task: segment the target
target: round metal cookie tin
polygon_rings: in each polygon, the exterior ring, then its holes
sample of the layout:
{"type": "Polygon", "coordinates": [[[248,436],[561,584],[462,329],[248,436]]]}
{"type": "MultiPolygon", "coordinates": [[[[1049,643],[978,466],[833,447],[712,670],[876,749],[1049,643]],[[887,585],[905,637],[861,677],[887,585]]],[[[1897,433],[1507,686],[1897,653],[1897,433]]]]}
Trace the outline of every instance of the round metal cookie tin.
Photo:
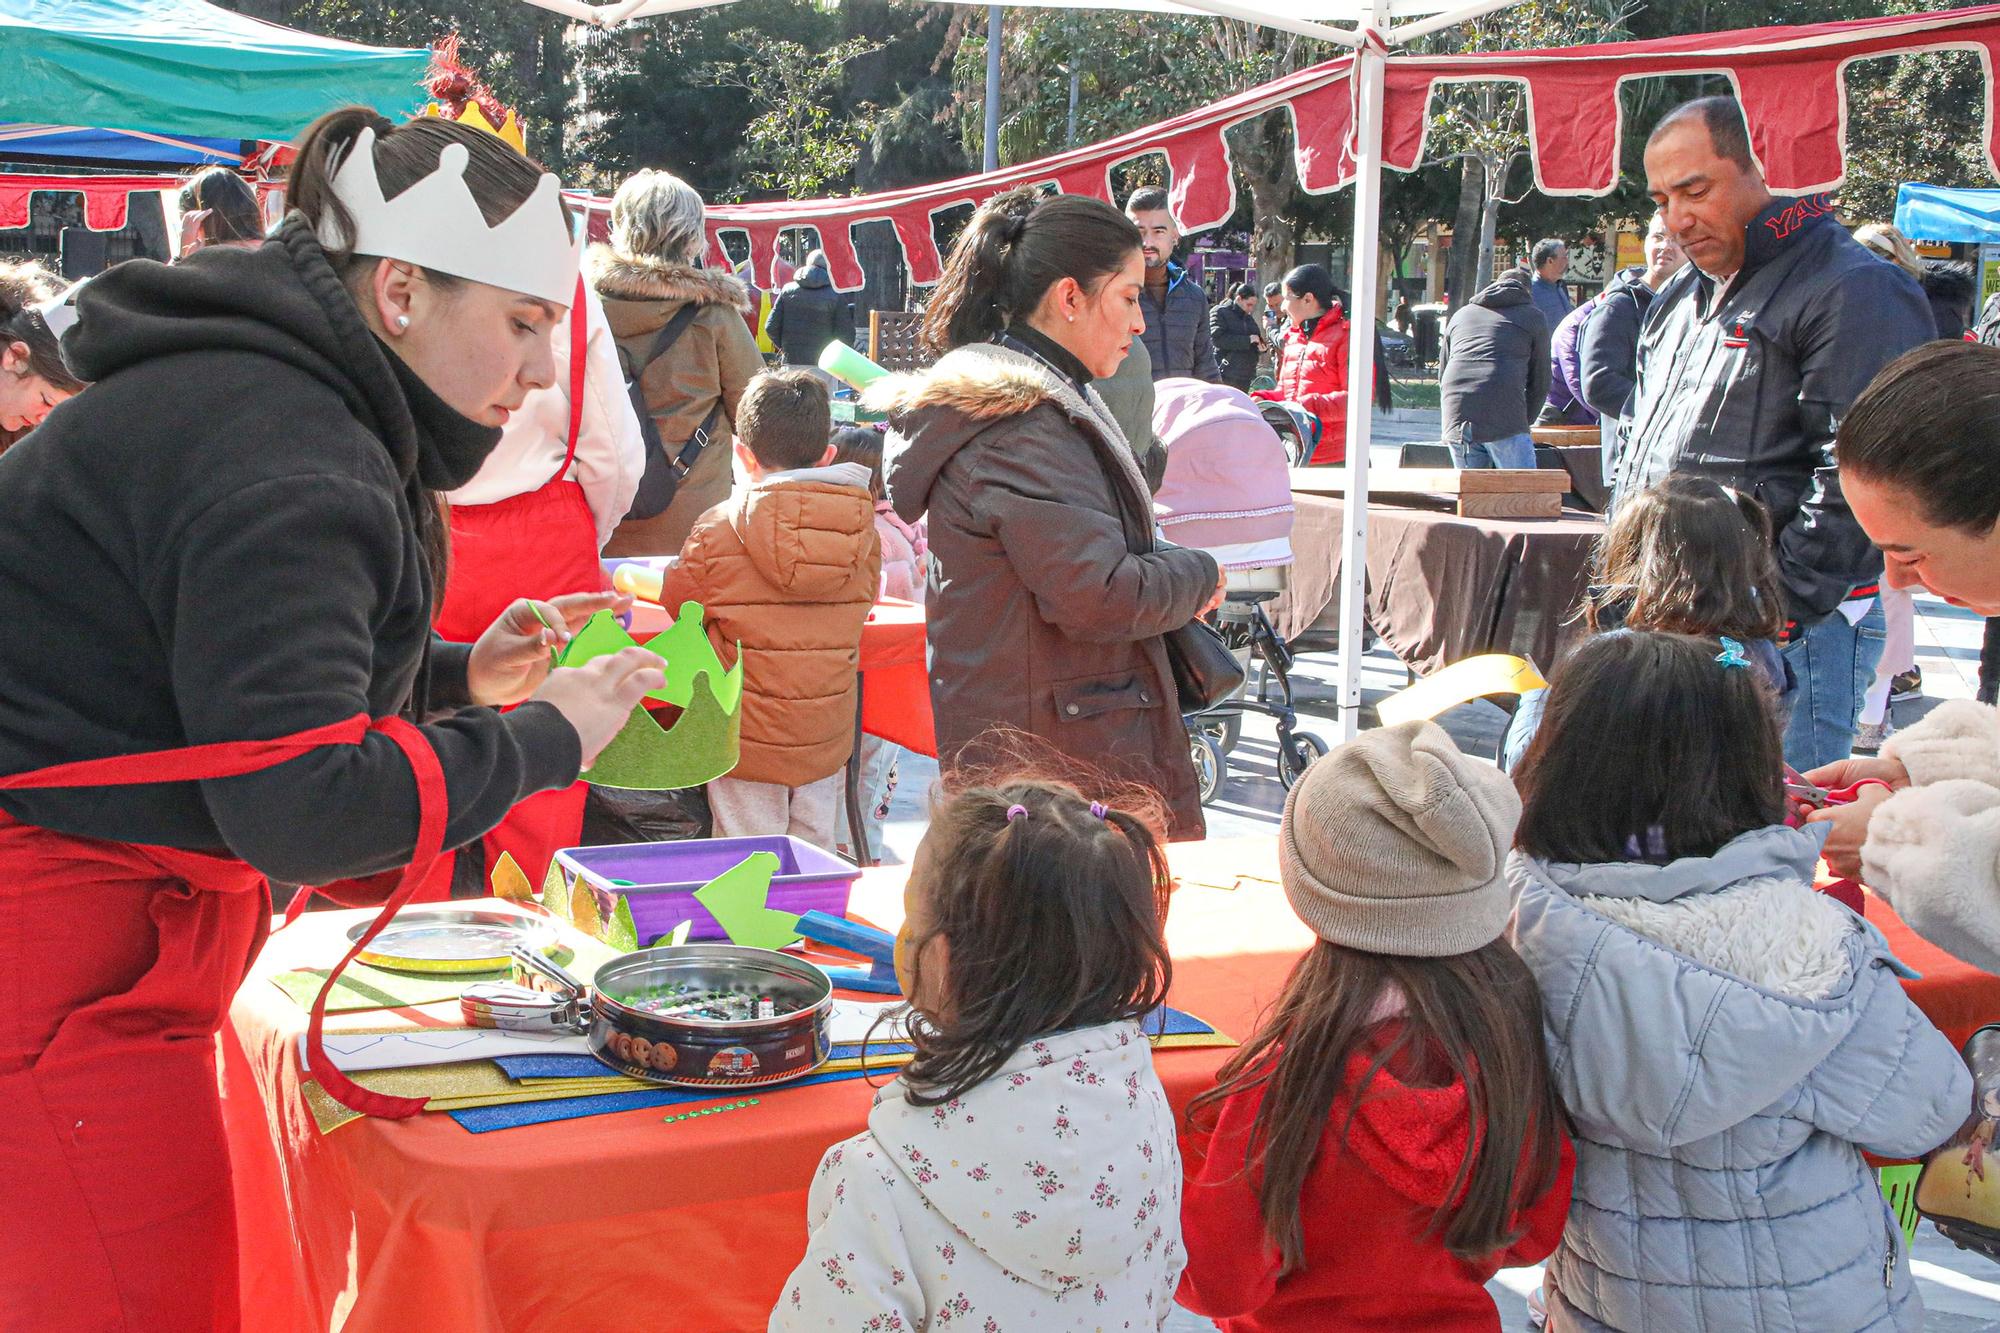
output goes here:
{"type": "MultiPolygon", "coordinates": [[[[826,974],[811,964],[776,951],[724,944],[695,944],[638,951],[600,968],[594,983],[588,1040],[595,1057],[618,1072],[669,1086],[696,1089],[762,1088],[810,1074],[828,1059],[832,988],[826,974]],[[784,1012],[734,1019],[648,1012],[641,1004],[664,993],[668,996],[727,994],[755,1015],[759,998],[784,1012]]],[[[706,1007],[697,1001],[677,1006],[689,1010],[706,1007]]]]}

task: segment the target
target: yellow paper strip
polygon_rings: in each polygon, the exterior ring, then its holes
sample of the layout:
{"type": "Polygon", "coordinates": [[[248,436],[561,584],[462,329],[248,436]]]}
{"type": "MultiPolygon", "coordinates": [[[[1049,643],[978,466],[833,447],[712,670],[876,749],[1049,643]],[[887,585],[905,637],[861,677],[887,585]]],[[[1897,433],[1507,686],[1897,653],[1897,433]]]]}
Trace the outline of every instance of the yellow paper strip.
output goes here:
{"type": "Polygon", "coordinates": [[[1431,719],[1453,707],[1473,699],[1498,694],[1518,694],[1545,687],[1547,682],[1526,659],[1504,654],[1485,654],[1458,661],[1382,700],[1377,712],[1385,727],[1420,719],[1431,719]]]}

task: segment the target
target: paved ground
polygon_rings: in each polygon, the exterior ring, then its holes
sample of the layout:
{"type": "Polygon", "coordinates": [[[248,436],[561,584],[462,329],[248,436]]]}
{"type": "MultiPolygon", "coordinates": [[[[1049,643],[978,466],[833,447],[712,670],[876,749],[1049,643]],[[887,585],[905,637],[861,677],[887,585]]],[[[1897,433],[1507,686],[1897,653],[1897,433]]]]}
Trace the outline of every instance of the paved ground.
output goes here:
{"type": "MultiPolygon", "coordinates": [[[[2000,1266],[1957,1249],[1923,1223],[1913,1258],[1928,1316],[1924,1327],[1944,1333],[2000,1333],[2000,1266]]],[[[1926,697],[1893,706],[1894,721],[1909,726],[1942,699],[1974,696],[1983,622],[1973,614],[1923,595],[1918,598],[1917,651],[1926,697]]],[[[1254,715],[1247,717],[1243,738],[1230,758],[1228,782],[1208,814],[1212,836],[1269,836],[1276,828],[1285,794],[1275,775],[1275,725],[1254,715]]],[[[934,764],[906,759],[884,839],[891,859],[907,860],[925,827],[924,798],[935,776],[934,764]]],[[[1292,677],[1303,725],[1331,742],[1336,735],[1337,664],[1329,654],[1301,659],[1292,677]]],[[[1489,758],[1495,755],[1506,716],[1496,705],[1477,700],[1446,713],[1440,720],[1464,750],[1489,758]]],[[[1393,462],[1393,450],[1382,447],[1402,439],[1436,439],[1436,414],[1403,410],[1392,420],[1377,414],[1373,462],[1393,462]]],[[[1539,1268],[1505,1271],[1489,1286],[1509,1331],[1527,1328],[1525,1298],[1539,1283],[1539,1268]]],[[[1378,647],[1364,662],[1364,726],[1373,724],[1373,703],[1408,682],[1407,672],[1387,650],[1378,647]]],[[[1178,1312],[1166,1327],[1173,1333],[1205,1333],[1213,1325],[1187,1312],[1178,1312]]]]}

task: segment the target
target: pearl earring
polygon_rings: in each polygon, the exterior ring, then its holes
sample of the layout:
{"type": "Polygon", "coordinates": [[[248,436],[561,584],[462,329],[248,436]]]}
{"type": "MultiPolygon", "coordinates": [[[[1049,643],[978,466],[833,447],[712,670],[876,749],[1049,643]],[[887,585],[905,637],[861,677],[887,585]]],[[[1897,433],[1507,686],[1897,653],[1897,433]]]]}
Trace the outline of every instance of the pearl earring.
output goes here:
{"type": "Polygon", "coordinates": [[[397,316],[395,321],[396,327],[400,330],[405,330],[409,327],[411,322],[410,317],[406,314],[397,316]]]}

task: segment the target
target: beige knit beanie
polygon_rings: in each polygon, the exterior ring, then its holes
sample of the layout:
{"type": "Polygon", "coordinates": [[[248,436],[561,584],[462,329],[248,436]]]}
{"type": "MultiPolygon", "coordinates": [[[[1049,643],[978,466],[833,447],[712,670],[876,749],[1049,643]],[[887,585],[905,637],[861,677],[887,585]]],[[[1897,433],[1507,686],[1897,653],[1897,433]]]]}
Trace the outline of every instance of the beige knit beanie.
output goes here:
{"type": "Polygon", "coordinates": [[[1465,756],[1441,727],[1427,720],[1364,732],[1311,765],[1288,796],[1279,832],[1282,880],[1289,900],[1302,920],[1328,942],[1374,953],[1420,957],[1451,956],[1481,948],[1503,934],[1513,905],[1503,868],[1522,806],[1509,778],[1491,764],[1465,756]]]}

